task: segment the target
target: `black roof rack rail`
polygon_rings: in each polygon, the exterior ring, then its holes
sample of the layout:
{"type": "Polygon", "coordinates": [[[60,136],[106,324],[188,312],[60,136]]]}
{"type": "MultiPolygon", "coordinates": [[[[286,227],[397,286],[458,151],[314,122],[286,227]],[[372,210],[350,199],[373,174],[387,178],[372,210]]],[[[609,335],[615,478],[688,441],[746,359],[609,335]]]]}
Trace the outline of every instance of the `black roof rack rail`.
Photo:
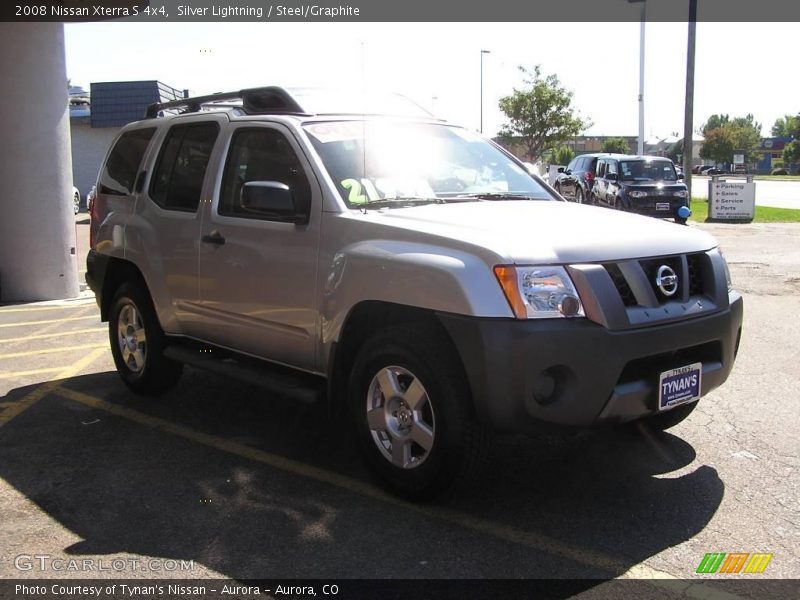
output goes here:
{"type": "Polygon", "coordinates": [[[297,114],[304,115],[308,114],[285,89],[275,86],[269,86],[229,92],[224,92],[151,104],[147,108],[145,118],[157,118],[160,111],[178,109],[181,114],[199,112],[203,106],[229,100],[242,99],[242,109],[248,114],[297,114]]]}

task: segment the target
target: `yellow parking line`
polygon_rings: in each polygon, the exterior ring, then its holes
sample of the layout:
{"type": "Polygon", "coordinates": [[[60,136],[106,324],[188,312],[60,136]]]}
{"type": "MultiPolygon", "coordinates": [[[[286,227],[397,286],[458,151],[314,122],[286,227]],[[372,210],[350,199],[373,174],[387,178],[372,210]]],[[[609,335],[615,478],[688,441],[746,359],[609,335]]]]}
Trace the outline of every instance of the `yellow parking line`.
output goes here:
{"type": "Polygon", "coordinates": [[[535,533],[525,531],[460,511],[411,503],[389,494],[371,485],[349,477],[251,447],[220,437],[204,433],[106,401],[100,398],[59,386],[53,390],[54,394],[164,432],[225,452],[265,464],[274,468],[338,487],[357,494],[418,513],[435,520],[443,521],[497,538],[508,541],[611,573],[622,572],[621,578],[645,579],[651,585],[695,597],[723,600],[737,600],[737,596],[713,589],[703,584],[676,581],[678,577],[641,564],[628,568],[624,560],[585,549],[568,545],[559,540],[535,533]]]}
{"type": "Polygon", "coordinates": [[[22,371],[10,372],[6,372],[0,373],[0,379],[20,378],[26,376],[57,372],[63,370],[63,367],[55,367],[51,368],[46,368],[22,371]]]}
{"type": "Polygon", "coordinates": [[[0,354],[0,360],[5,359],[23,357],[43,354],[56,353],[95,348],[107,347],[107,343],[100,344],[97,343],[93,344],[85,344],[72,346],[56,347],[37,350],[4,354],[0,354]]]}
{"type": "Polygon", "coordinates": [[[62,337],[66,338],[72,336],[80,334],[99,332],[107,332],[107,327],[100,327],[98,328],[94,328],[62,331],[57,333],[42,334],[25,336],[14,338],[0,339],[0,344],[5,343],[13,343],[57,337],[62,337]]]}
{"type": "Polygon", "coordinates": [[[71,317],[59,319],[45,320],[40,320],[31,322],[9,323],[0,324],[0,328],[28,326],[32,326],[51,323],[56,323],[83,320],[91,318],[99,320],[100,316],[96,314],[86,315],[78,317],[71,317]]]}
{"type": "MultiPolygon", "coordinates": [[[[98,348],[66,368],[50,370],[51,372],[56,370],[60,371],[57,378],[40,385],[30,392],[20,400],[12,403],[5,403],[5,405],[0,413],[0,427],[4,426],[14,418],[29,409],[40,400],[57,389],[64,379],[75,376],[88,366],[105,351],[105,348],[98,348]]],[[[5,377],[6,373],[0,376],[5,377]]],[[[18,371],[17,376],[21,375],[18,371]]]]}
{"type": "Polygon", "coordinates": [[[0,314],[11,313],[30,312],[46,310],[59,310],[75,308],[83,308],[87,306],[96,305],[96,301],[92,300],[90,301],[72,304],[37,306],[31,306],[23,308],[0,307],[0,314]]]}

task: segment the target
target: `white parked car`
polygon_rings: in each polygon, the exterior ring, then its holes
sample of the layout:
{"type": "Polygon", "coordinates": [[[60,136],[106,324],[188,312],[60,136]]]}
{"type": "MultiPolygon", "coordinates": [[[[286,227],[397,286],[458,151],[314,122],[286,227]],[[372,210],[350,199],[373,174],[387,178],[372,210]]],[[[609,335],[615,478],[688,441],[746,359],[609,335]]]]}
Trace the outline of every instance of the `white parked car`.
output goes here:
{"type": "Polygon", "coordinates": [[[81,196],[79,191],[77,187],[73,186],[73,193],[72,197],[73,201],[74,214],[77,215],[80,210],[80,204],[81,196]]]}

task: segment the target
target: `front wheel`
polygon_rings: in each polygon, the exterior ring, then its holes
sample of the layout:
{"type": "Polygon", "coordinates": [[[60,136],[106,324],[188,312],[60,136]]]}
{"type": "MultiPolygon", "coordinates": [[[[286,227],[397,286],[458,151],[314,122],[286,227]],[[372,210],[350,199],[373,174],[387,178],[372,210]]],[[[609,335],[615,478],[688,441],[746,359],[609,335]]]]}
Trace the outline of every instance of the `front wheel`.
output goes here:
{"type": "Polygon", "coordinates": [[[80,208],[80,196],[77,192],[73,196],[73,205],[74,213],[75,215],[79,214],[80,208]]]}
{"type": "Polygon", "coordinates": [[[112,302],[109,318],[109,335],[112,354],[118,373],[126,385],[136,393],[147,395],[157,395],[174,386],[182,374],[183,365],[165,357],[163,353],[166,344],[166,340],[149,296],[140,286],[130,283],[124,283],[117,291],[112,302]]]}
{"type": "Polygon", "coordinates": [[[351,375],[348,390],[348,400],[360,451],[371,474],[390,491],[416,499],[429,497],[470,481],[478,474],[486,455],[488,436],[476,421],[469,389],[460,363],[442,334],[419,325],[392,326],[368,339],[359,350],[351,375]]]}
{"type": "Polygon", "coordinates": [[[576,203],[581,204],[585,203],[584,202],[584,194],[583,190],[579,185],[576,190],[575,199],[576,203]]]}

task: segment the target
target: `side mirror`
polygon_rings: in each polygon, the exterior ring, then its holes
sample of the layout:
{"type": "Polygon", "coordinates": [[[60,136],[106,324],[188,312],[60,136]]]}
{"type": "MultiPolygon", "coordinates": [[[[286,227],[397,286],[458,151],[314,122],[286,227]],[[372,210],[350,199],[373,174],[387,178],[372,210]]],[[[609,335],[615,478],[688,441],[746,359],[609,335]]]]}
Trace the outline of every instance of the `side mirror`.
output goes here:
{"type": "Polygon", "coordinates": [[[565,172],[566,175],[570,175],[572,174],[572,170],[568,169],[565,172]]]}
{"type": "Polygon", "coordinates": [[[682,173],[681,173],[677,175],[677,179],[680,181],[684,180],[685,178],[684,174],[682,173]]]}
{"type": "Polygon", "coordinates": [[[297,223],[307,223],[308,215],[299,213],[295,201],[294,196],[289,186],[283,183],[274,181],[251,181],[245,183],[241,189],[240,202],[243,209],[265,217],[297,223]]]}
{"type": "Polygon", "coordinates": [[[557,172],[560,173],[565,173],[565,168],[563,167],[558,167],[557,172]]]}
{"type": "Polygon", "coordinates": [[[615,173],[609,173],[605,175],[605,179],[609,180],[610,181],[618,181],[618,175],[615,173]]]}

